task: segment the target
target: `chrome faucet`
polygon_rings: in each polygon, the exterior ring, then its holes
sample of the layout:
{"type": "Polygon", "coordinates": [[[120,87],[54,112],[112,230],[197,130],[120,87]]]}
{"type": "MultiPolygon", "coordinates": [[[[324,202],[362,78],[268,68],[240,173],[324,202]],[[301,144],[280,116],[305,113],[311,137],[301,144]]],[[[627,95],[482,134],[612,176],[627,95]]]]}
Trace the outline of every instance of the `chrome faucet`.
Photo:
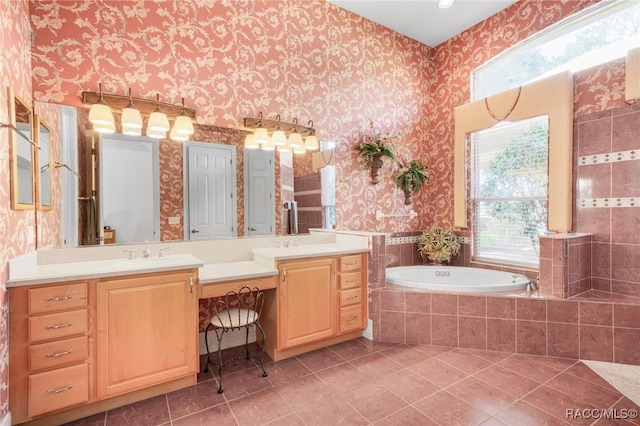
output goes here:
{"type": "Polygon", "coordinates": [[[171,248],[169,247],[164,247],[159,249],[158,257],[161,258],[165,256],[165,252],[171,248]]]}
{"type": "Polygon", "coordinates": [[[143,252],[142,255],[143,259],[149,259],[151,256],[151,251],[148,246],[148,241],[145,240],[146,247],[143,252]]]}
{"type": "Polygon", "coordinates": [[[288,240],[287,240],[284,246],[287,248],[296,247],[298,247],[298,241],[299,243],[300,239],[290,239],[288,240]]]}
{"type": "Polygon", "coordinates": [[[133,249],[128,249],[126,250],[122,250],[123,252],[128,253],[128,259],[131,260],[135,259],[136,257],[135,250],[133,249]]]}

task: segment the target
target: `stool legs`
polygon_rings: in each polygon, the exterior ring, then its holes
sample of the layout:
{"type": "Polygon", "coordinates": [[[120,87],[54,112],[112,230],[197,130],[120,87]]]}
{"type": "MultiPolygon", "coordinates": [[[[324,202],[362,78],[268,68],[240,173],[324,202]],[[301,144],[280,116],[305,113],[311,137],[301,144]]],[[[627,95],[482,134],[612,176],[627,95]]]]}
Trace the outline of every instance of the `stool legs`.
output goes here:
{"type": "MultiPolygon", "coordinates": [[[[223,377],[223,370],[224,364],[222,358],[222,350],[221,346],[224,333],[229,330],[223,328],[214,328],[218,343],[218,363],[219,387],[217,392],[220,394],[224,392],[222,387],[223,377]]],[[[260,367],[263,377],[267,377],[268,375],[264,367],[264,344],[266,340],[265,332],[259,323],[256,321],[255,325],[260,332],[262,337],[262,344],[259,359],[260,367]]],[[[205,330],[205,343],[207,354],[207,361],[203,372],[209,372],[209,365],[217,365],[210,359],[210,350],[208,340],[208,332],[212,327],[210,323],[205,330]]],[[[249,330],[250,327],[246,327],[245,346],[245,359],[248,360],[251,358],[250,353],[248,348],[249,330]]]]}

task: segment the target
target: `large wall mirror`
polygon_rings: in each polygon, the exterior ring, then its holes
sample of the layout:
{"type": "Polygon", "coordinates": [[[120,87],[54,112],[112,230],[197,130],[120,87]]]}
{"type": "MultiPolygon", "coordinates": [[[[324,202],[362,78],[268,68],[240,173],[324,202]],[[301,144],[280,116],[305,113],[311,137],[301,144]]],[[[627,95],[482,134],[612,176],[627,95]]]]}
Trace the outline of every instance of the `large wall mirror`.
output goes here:
{"type": "Polygon", "coordinates": [[[53,166],[51,163],[51,150],[50,131],[49,127],[36,116],[36,142],[39,147],[37,158],[37,169],[39,172],[37,181],[38,193],[38,205],[41,210],[52,210],[52,190],[51,171],[53,166]]]}
{"type": "MultiPolygon", "coordinates": [[[[100,135],[89,129],[86,109],[82,107],[62,107],[58,105],[43,103],[43,110],[59,108],[61,118],[63,108],[71,109],[75,112],[67,124],[61,126],[59,140],[52,139],[49,156],[59,142],[63,153],[65,144],[72,146],[76,162],[62,157],[62,165],[54,163],[60,172],[53,175],[53,198],[59,197],[64,219],[76,216],[77,221],[64,224],[61,232],[73,228],[77,233],[64,244],[67,246],[100,244],[102,234],[106,243],[109,234],[109,243],[130,243],[147,241],[179,241],[201,236],[206,233],[194,227],[191,219],[186,216],[193,209],[186,204],[194,198],[188,195],[189,183],[185,176],[189,154],[183,149],[184,145],[171,142],[159,145],[160,181],[159,194],[148,192],[149,196],[153,195],[153,205],[159,204],[160,228],[155,237],[126,238],[125,226],[116,224],[112,219],[108,219],[102,210],[103,206],[105,185],[113,184],[113,179],[103,175],[104,170],[99,165],[111,159],[101,157],[100,135]],[[64,184],[64,177],[74,175],[68,184],[64,184]],[[67,199],[72,190],[75,196],[67,199]],[[56,185],[63,185],[58,193],[56,185]],[[192,234],[193,228],[200,232],[192,234]]],[[[294,163],[292,159],[284,162],[282,154],[272,154],[270,163],[273,168],[264,182],[254,192],[268,198],[273,204],[268,213],[273,214],[268,223],[276,222],[263,232],[255,224],[256,214],[250,213],[257,211],[257,219],[263,219],[266,212],[254,207],[256,200],[250,196],[252,185],[244,183],[249,165],[244,150],[244,131],[231,128],[220,128],[213,126],[201,126],[197,141],[192,142],[213,149],[219,143],[224,146],[233,148],[235,154],[232,192],[234,202],[235,209],[228,223],[234,236],[277,235],[287,233],[283,229],[288,211],[283,206],[284,201],[294,200],[295,194],[294,163]],[[271,198],[268,192],[276,192],[271,198]],[[267,192],[266,187],[273,188],[267,192]]],[[[127,169],[127,174],[144,173],[141,168],[131,164],[127,169]]],[[[114,168],[117,177],[123,176],[122,162],[117,160],[114,168]]],[[[322,211],[319,204],[310,208],[305,206],[301,214],[308,210],[313,213],[322,211]]],[[[104,139],[125,139],[121,134],[105,135],[104,139]]],[[[215,232],[210,238],[227,238],[222,233],[215,232]]],[[[137,184],[142,178],[131,177],[129,181],[137,184]]],[[[120,193],[130,192],[131,183],[126,190],[121,188],[120,193]]],[[[153,222],[149,214],[145,224],[153,222]]],[[[140,225],[129,220],[131,227],[140,225]]],[[[118,207],[117,202],[114,208],[123,209],[126,205],[118,207]]],[[[56,116],[53,112],[46,117],[56,116]]],[[[309,190],[302,190],[304,196],[309,190]]],[[[51,129],[55,134],[55,125],[51,129]]]]}
{"type": "Polygon", "coordinates": [[[9,112],[11,123],[17,130],[10,131],[11,143],[11,154],[10,158],[11,178],[11,208],[15,210],[26,210],[33,209],[35,205],[35,175],[34,170],[35,164],[34,151],[34,146],[31,141],[33,133],[33,110],[9,88],[8,93],[9,112]]]}

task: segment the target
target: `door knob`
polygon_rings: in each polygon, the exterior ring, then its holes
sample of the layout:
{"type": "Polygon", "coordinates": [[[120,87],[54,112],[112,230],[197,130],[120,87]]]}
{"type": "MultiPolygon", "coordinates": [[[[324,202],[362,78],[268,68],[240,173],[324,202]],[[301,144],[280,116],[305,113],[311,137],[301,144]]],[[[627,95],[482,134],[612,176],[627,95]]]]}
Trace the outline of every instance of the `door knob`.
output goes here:
{"type": "Polygon", "coordinates": [[[250,230],[248,231],[256,231],[256,228],[252,227],[247,228],[250,230]]]}
{"type": "Polygon", "coordinates": [[[198,233],[201,231],[195,230],[197,229],[193,229],[192,228],[191,233],[198,233]]]}

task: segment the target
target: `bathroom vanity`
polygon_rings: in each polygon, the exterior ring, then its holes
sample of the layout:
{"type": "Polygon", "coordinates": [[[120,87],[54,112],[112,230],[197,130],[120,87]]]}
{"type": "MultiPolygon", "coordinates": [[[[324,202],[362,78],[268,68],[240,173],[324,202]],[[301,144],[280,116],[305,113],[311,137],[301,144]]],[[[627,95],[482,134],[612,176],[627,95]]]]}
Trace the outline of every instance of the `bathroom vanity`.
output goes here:
{"type": "Polygon", "coordinates": [[[122,258],[39,264],[26,268],[16,264],[8,282],[10,335],[10,407],[13,423],[58,424],[195,384],[199,366],[198,300],[223,296],[228,291],[245,285],[256,286],[265,291],[265,304],[261,319],[267,338],[263,344],[268,354],[274,361],[360,336],[366,324],[366,271],[367,247],[332,243],[277,249],[270,247],[247,248],[250,259],[205,264],[197,255],[203,244],[193,245],[195,253],[180,253],[159,258],[130,260],[122,258]]]}

